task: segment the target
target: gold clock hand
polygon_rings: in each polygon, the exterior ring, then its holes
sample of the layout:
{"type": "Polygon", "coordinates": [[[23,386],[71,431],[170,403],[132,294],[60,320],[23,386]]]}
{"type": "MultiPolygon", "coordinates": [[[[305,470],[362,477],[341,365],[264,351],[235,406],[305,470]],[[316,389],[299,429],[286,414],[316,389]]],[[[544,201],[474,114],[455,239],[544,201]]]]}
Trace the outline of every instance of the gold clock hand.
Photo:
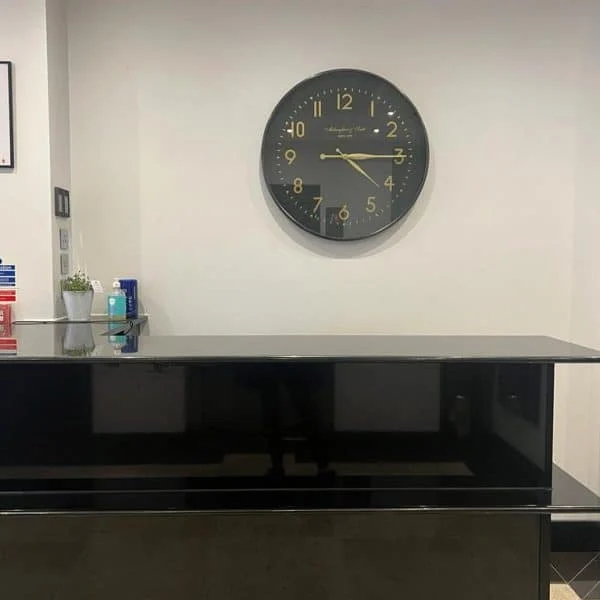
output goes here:
{"type": "Polygon", "coordinates": [[[400,158],[403,156],[399,154],[390,155],[384,154],[378,155],[380,154],[353,153],[350,153],[342,156],[338,154],[333,155],[323,154],[320,155],[321,160],[330,159],[343,159],[345,156],[345,159],[360,160],[378,159],[395,158],[400,158]]]}
{"type": "Polygon", "coordinates": [[[352,160],[348,158],[348,155],[346,155],[339,150],[339,148],[336,148],[336,151],[346,162],[370,181],[377,187],[379,188],[379,185],[365,170],[352,160]]]}
{"type": "Polygon", "coordinates": [[[351,153],[346,155],[349,159],[358,160],[380,159],[381,158],[397,158],[398,156],[397,154],[393,155],[379,155],[375,154],[357,153],[351,153]]]}

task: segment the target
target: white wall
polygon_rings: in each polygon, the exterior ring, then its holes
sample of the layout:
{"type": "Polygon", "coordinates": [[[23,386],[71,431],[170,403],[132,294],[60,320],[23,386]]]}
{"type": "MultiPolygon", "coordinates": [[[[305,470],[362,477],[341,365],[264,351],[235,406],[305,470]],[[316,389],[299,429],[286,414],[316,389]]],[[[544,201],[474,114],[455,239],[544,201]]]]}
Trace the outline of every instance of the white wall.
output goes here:
{"type": "Polygon", "coordinates": [[[580,30],[592,1],[552,0],[505,3],[476,0],[424,0],[419,2],[312,0],[296,3],[259,0],[253,2],[72,0],[69,9],[73,193],[78,200],[75,225],[83,232],[91,274],[106,281],[118,274],[138,275],[154,333],[336,332],[545,333],[568,337],[569,325],[576,139],[582,124],[574,108],[586,84],[580,77],[580,30]],[[387,236],[356,244],[329,243],[301,233],[280,214],[261,188],[259,149],[263,130],[273,106],[292,85],[313,73],[339,65],[372,70],[393,81],[415,101],[428,127],[432,153],[431,171],[424,193],[407,221],[387,236]]]}
{"type": "Polygon", "coordinates": [[[16,318],[47,318],[55,315],[52,288],[51,218],[50,201],[50,149],[48,123],[48,67],[46,47],[45,4],[44,0],[0,0],[0,58],[14,62],[14,88],[16,169],[11,172],[0,172],[0,256],[8,263],[17,263],[18,302],[15,309],[16,318]]]}
{"type": "MultiPolygon", "coordinates": [[[[574,265],[572,285],[573,295],[571,336],[574,341],[600,349],[600,204],[598,198],[598,168],[600,160],[600,37],[597,32],[600,21],[600,3],[595,2],[582,36],[584,53],[580,76],[585,93],[581,94],[577,105],[573,107],[580,123],[577,143],[576,166],[576,190],[574,206],[574,265]]],[[[560,374],[568,383],[567,393],[557,398],[555,425],[555,456],[558,463],[600,494],[600,431],[597,426],[600,421],[600,366],[582,366],[563,368],[567,375],[560,374]]]]}
{"type": "MultiPolygon", "coordinates": [[[[70,135],[68,53],[67,16],[65,0],[46,0],[46,8],[48,71],[49,123],[51,180],[51,197],[54,186],[70,190],[70,135]]],[[[64,305],[61,297],[60,278],[61,280],[59,230],[62,228],[71,231],[71,220],[56,218],[52,216],[53,293],[56,314],[64,314],[64,305]]],[[[53,215],[53,208],[51,199],[51,211],[53,215]]]]}

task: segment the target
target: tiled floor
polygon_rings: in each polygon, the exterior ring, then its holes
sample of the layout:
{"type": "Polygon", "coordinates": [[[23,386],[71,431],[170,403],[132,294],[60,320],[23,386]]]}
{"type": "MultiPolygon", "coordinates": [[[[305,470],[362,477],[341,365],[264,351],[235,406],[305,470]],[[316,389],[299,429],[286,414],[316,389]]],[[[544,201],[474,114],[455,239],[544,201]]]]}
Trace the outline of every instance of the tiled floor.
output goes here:
{"type": "Polygon", "coordinates": [[[600,553],[587,552],[585,553],[556,553],[552,554],[551,576],[552,580],[551,591],[551,600],[600,600],[600,553]]]}

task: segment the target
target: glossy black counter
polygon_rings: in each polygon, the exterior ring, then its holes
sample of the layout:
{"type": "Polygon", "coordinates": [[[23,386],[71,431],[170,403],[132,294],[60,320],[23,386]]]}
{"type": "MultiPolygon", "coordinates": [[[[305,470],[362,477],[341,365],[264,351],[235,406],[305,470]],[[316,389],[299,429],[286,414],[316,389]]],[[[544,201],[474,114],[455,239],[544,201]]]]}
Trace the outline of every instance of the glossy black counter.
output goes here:
{"type": "Polygon", "coordinates": [[[434,514],[323,512],[286,513],[219,513],[171,514],[12,516],[0,519],[0,572],[2,592],[11,600],[140,600],[252,600],[259,598],[286,600],[382,600],[405,595],[414,600],[425,600],[433,596],[451,600],[534,600],[547,598],[549,586],[540,572],[544,551],[541,542],[544,519],[534,515],[434,514]]]}
{"type": "Polygon", "coordinates": [[[600,362],[599,352],[545,337],[332,336],[164,337],[110,335],[96,324],[16,326],[17,355],[3,357],[0,366],[3,393],[0,397],[0,509],[44,511],[215,510],[296,509],[499,510],[550,512],[600,511],[597,497],[574,482],[567,495],[556,492],[551,458],[554,362],[600,362]],[[63,348],[68,340],[83,343],[83,351],[63,348]]]}
{"type": "Polygon", "coordinates": [[[434,593],[449,599],[502,598],[548,600],[551,513],[600,513],[600,499],[551,463],[555,362],[600,362],[600,352],[545,337],[332,336],[164,337],[126,335],[132,331],[107,331],[102,324],[16,325],[14,353],[0,357],[0,549],[0,577],[6,596],[17,599],[192,598],[239,600],[253,598],[382,599],[403,593],[423,600],[434,593]]]}
{"type": "Polygon", "coordinates": [[[133,336],[121,335],[109,336],[105,325],[94,323],[65,323],[59,322],[34,325],[15,325],[12,331],[18,345],[15,353],[0,355],[0,360],[15,361],[57,361],[75,358],[87,362],[119,361],[123,360],[173,362],[190,362],[305,361],[360,361],[369,362],[392,361],[413,361],[436,362],[464,361],[560,363],[600,362],[600,351],[544,336],[438,336],[354,335],[163,336],[133,336]],[[135,349],[122,353],[118,347],[132,337],[136,339],[135,349]],[[77,356],[69,353],[78,343],[83,351],[77,356]]]}

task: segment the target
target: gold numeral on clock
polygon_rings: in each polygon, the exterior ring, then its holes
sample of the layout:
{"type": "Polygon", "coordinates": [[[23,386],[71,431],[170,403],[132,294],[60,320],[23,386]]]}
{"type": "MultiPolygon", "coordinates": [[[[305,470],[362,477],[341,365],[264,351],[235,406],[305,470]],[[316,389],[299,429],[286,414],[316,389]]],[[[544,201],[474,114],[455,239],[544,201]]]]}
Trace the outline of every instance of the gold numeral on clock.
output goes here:
{"type": "Polygon", "coordinates": [[[347,207],[347,205],[344,205],[340,210],[338,214],[340,220],[344,222],[348,220],[350,216],[350,213],[347,207]]]}
{"type": "Polygon", "coordinates": [[[314,118],[318,118],[322,117],[322,101],[320,100],[314,100],[313,105],[313,114],[314,118]]]}
{"type": "Polygon", "coordinates": [[[404,152],[403,148],[394,148],[395,157],[393,162],[395,163],[393,164],[399,165],[403,164],[407,156],[404,152]]]}
{"type": "Polygon", "coordinates": [[[395,182],[393,180],[392,175],[391,175],[387,177],[384,183],[384,186],[388,188],[390,192],[392,191],[394,186],[395,186],[395,182]]]}
{"type": "Polygon", "coordinates": [[[289,166],[293,163],[296,158],[296,154],[295,150],[291,149],[287,149],[284,154],[286,160],[287,160],[289,166]]]}
{"type": "Polygon", "coordinates": [[[369,213],[374,213],[376,209],[376,197],[368,197],[367,202],[366,211],[369,213]]]}
{"type": "Polygon", "coordinates": [[[352,110],[352,103],[353,99],[351,93],[337,93],[337,110],[352,110]]]}
{"type": "Polygon", "coordinates": [[[293,140],[294,137],[303,138],[305,134],[305,125],[303,121],[297,121],[299,122],[292,121],[290,126],[289,132],[293,140]]]}
{"type": "Polygon", "coordinates": [[[303,191],[303,180],[300,178],[295,178],[293,182],[293,190],[295,194],[301,194],[303,191]]]}
{"type": "Polygon", "coordinates": [[[397,133],[398,126],[396,122],[394,121],[390,121],[386,124],[389,129],[389,130],[386,136],[388,138],[396,138],[397,136],[396,131],[397,133]]]}
{"type": "Polygon", "coordinates": [[[371,117],[374,117],[375,115],[375,102],[376,101],[372,100],[370,102],[370,109],[369,113],[371,117]]]}
{"type": "Polygon", "coordinates": [[[321,196],[312,197],[315,202],[315,205],[312,212],[315,213],[317,212],[323,200],[323,197],[321,196]]]}

